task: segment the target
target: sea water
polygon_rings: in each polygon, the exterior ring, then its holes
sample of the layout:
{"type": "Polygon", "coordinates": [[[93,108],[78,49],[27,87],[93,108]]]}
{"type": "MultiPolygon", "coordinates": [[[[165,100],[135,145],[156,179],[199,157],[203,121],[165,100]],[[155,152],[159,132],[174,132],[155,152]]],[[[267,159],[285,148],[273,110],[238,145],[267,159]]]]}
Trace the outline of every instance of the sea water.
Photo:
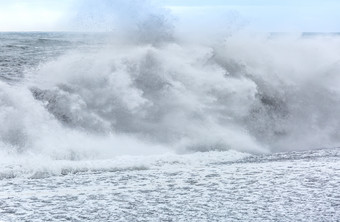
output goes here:
{"type": "Polygon", "coordinates": [[[0,220],[11,221],[235,221],[337,221],[340,217],[340,184],[339,151],[340,137],[340,90],[340,37],[335,34],[263,34],[235,33],[224,38],[211,38],[207,41],[188,41],[189,37],[178,34],[165,13],[156,13],[148,7],[145,13],[138,13],[131,19],[124,18],[119,24],[120,31],[49,33],[0,33],[0,220]]]}

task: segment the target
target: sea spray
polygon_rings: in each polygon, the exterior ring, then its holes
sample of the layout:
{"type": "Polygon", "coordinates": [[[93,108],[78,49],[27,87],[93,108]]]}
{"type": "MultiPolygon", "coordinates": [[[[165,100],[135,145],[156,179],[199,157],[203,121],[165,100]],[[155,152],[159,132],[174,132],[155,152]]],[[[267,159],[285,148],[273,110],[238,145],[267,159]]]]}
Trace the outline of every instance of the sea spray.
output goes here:
{"type": "MultiPolygon", "coordinates": [[[[97,44],[89,49],[75,49],[39,66],[38,70],[27,74],[19,84],[11,85],[1,81],[0,147],[3,153],[34,153],[48,156],[53,159],[65,159],[74,160],[104,158],[125,154],[148,154],[174,151],[187,152],[231,149],[253,153],[339,146],[339,82],[340,40],[338,36],[326,36],[252,35],[240,32],[211,44],[187,41],[188,37],[178,34],[166,11],[143,2],[143,10],[137,10],[134,4],[123,1],[100,1],[97,7],[108,9],[102,12],[107,16],[89,16],[95,23],[108,25],[114,22],[115,31],[104,34],[93,34],[97,44]],[[125,9],[117,13],[116,5],[120,5],[125,9]],[[134,14],[127,21],[125,11],[134,14]],[[107,18],[102,21],[97,18],[107,18]]],[[[85,21],[87,10],[80,11],[77,21],[85,21]]],[[[92,1],[89,7],[85,2],[83,7],[98,10],[92,1]]]]}

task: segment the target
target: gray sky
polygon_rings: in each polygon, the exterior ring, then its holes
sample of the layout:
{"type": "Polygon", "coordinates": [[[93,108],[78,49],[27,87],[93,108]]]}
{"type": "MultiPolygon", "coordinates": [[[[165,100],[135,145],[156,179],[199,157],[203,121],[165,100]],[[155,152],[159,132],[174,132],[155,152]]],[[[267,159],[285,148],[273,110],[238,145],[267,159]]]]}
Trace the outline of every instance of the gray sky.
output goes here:
{"type": "MultiPolygon", "coordinates": [[[[227,23],[227,20],[236,20],[245,24],[249,29],[257,31],[294,32],[310,31],[311,32],[340,32],[340,1],[336,0],[231,0],[153,0],[154,2],[170,9],[177,18],[179,22],[189,26],[213,25],[217,26],[227,23]]],[[[0,0],[0,31],[62,31],[64,28],[59,21],[65,21],[66,16],[70,11],[74,2],[78,0],[0,0]]]]}

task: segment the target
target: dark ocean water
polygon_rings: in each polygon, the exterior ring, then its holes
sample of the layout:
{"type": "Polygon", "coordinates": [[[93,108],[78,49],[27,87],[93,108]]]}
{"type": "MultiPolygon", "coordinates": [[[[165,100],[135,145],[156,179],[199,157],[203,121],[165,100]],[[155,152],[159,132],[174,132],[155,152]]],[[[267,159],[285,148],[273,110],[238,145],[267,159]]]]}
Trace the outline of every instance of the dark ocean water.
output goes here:
{"type": "Polygon", "coordinates": [[[0,32],[0,76],[4,81],[11,82],[21,81],[25,73],[33,71],[32,69],[36,69],[40,64],[57,57],[69,50],[79,49],[81,47],[89,46],[90,44],[95,45],[95,43],[89,39],[94,39],[91,34],[71,33],[37,32],[0,32]]]}

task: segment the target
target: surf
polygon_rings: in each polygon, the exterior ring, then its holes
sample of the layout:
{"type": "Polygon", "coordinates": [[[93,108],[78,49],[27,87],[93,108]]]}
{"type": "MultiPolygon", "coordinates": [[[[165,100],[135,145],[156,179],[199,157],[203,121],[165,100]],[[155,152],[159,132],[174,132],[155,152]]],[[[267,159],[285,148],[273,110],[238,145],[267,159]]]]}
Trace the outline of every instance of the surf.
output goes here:
{"type": "Polygon", "coordinates": [[[177,32],[173,16],[166,10],[145,2],[137,4],[142,10],[129,1],[101,1],[97,4],[83,2],[71,23],[87,32],[94,31],[92,41],[87,38],[89,48],[76,48],[39,64],[37,68],[26,73],[24,78],[15,85],[1,80],[0,97],[0,145],[2,153],[19,155],[37,154],[56,159],[75,160],[109,158],[118,155],[145,155],[171,152],[180,153],[217,150],[234,150],[250,153],[263,153],[339,146],[339,96],[338,84],[340,38],[336,35],[292,35],[252,34],[240,31],[222,38],[216,36],[212,31],[208,41],[188,41],[188,34],[177,32]],[[96,26],[97,30],[86,29],[89,24],[101,24],[96,26]],[[99,17],[96,13],[105,8],[99,17]],[[82,23],[89,17],[90,23],[82,23]],[[134,14],[128,20],[125,16],[134,14]]]}

